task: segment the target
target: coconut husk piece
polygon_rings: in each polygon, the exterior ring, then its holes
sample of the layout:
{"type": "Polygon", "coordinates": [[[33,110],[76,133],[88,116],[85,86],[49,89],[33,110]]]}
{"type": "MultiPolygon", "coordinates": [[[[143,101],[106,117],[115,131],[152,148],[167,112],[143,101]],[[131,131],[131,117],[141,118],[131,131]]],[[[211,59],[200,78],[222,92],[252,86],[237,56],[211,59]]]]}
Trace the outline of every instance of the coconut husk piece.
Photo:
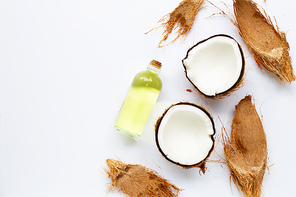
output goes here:
{"type": "Polygon", "coordinates": [[[238,103],[235,108],[235,112],[232,124],[232,128],[230,137],[226,135],[226,138],[224,135],[224,151],[226,160],[230,171],[231,177],[236,186],[241,190],[245,197],[260,197],[261,191],[262,183],[267,165],[267,145],[266,136],[259,116],[256,111],[255,107],[252,103],[252,97],[248,95],[238,103]]]}
{"type": "Polygon", "coordinates": [[[162,39],[159,43],[158,48],[169,45],[170,43],[175,42],[179,37],[183,37],[182,38],[181,42],[185,40],[186,35],[188,34],[192,27],[194,23],[194,21],[198,12],[201,8],[202,3],[203,4],[204,0],[183,0],[174,10],[174,11],[166,15],[160,19],[158,23],[162,23],[161,24],[160,26],[149,31],[148,34],[151,31],[160,27],[165,27],[165,31],[163,33],[164,35],[162,39]],[[173,31],[174,29],[177,34],[177,36],[171,41],[168,44],[162,45],[163,40],[164,42],[173,31]]]}
{"type": "Polygon", "coordinates": [[[296,79],[294,73],[291,62],[291,59],[289,55],[289,45],[286,39],[286,34],[280,31],[277,24],[275,28],[270,18],[264,10],[265,9],[259,7],[256,3],[251,0],[234,0],[233,2],[234,12],[237,24],[240,34],[247,45],[249,51],[253,53],[255,60],[260,67],[263,66],[269,71],[275,74],[281,81],[286,83],[290,83],[296,79]]]}
{"type": "Polygon", "coordinates": [[[106,160],[108,166],[110,170],[109,171],[105,169],[106,174],[111,181],[110,186],[110,190],[108,191],[118,188],[120,192],[123,192],[126,196],[131,197],[140,197],[138,196],[153,197],[157,196],[160,197],[177,197],[179,192],[182,190],[165,179],[161,177],[156,171],[152,170],[140,165],[132,164],[126,164],[118,160],[110,159],[106,160]]]}

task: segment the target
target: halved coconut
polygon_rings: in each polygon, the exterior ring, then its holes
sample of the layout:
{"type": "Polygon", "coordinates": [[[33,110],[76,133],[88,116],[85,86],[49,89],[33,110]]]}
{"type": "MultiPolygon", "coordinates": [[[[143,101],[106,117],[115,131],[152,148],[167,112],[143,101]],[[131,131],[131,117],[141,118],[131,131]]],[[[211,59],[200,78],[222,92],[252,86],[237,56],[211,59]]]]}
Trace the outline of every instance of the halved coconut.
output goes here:
{"type": "Polygon", "coordinates": [[[235,89],[238,88],[243,76],[245,64],[243,52],[238,42],[230,36],[222,34],[218,34],[220,35],[215,35],[198,43],[189,49],[186,56],[182,61],[185,71],[186,76],[196,89],[207,98],[219,98],[228,94],[235,89]]]}
{"type": "Polygon", "coordinates": [[[213,120],[210,114],[202,107],[193,103],[184,102],[180,102],[169,107],[158,120],[156,124],[156,144],[161,154],[169,161],[184,168],[199,167],[204,174],[205,172],[205,161],[210,155],[214,147],[214,139],[215,129],[213,120]]]}

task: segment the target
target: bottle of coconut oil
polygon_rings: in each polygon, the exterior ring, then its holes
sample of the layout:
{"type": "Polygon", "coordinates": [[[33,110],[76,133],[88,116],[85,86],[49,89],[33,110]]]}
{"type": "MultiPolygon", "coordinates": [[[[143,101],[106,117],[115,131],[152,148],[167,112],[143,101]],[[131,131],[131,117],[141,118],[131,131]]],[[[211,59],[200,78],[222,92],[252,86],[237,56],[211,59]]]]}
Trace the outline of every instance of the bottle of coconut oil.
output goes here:
{"type": "Polygon", "coordinates": [[[120,131],[132,137],[136,138],[141,136],[151,112],[154,106],[159,95],[160,91],[162,87],[162,82],[158,75],[160,72],[161,67],[161,63],[155,60],[152,60],[145,71],[139,72],[134,78],[130,88],[128,92],[118,115],[115,124],[115,128],[120,131]]]}

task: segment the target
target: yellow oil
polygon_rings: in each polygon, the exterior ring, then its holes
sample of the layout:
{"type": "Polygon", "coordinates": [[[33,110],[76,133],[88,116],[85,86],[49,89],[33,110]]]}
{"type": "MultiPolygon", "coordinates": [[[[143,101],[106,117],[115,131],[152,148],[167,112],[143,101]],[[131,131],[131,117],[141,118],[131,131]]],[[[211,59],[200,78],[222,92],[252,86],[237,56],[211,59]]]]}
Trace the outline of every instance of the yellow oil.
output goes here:
{"type": "Polygon", "coordinates": [[[148,70],[138,73],[140,74],[136,75],[130,88],[128,92],[118,115],[115,124],[115,128],[124,133],[132,137],[139,137],[142,133],[149,118],[151,112],[156,102],[160,92],[162,85],[161,81],[157,74],[148,70]]]}

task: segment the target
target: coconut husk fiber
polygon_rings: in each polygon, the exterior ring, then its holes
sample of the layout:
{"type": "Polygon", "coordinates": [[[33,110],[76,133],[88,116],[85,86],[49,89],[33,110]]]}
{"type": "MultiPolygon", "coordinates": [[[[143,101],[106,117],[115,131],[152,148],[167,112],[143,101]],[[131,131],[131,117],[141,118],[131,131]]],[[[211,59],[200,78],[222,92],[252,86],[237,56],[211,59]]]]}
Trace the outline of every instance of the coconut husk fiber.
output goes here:
{"type": "Polygon", "coordinates": [[[267,165],[267,145],[266,136],[259,116],[256,111],[255,107],[252,103],[252,98],[249,94],[236,105],[235,110],[230,137],[225,137],[224,142],[224,150],[225,156],[230,172],[231,177],[236,186],[239,188],[245,197],[259,197],[261,194],[262,183],[267,165]]]}
{"type": "MultiPolygon", "coordinates": [[[[158,46],[160,48],[164,46],[166,46],[173,42],[174,42],[180,37],[182,37],[182,41],[184,41],[187,34],[188,34],[192,27],[194,23],[194,21],[198,12],[201,8],[202,3],[203,4],[204,0],[183,0],[174,10],[174,11],[166,15],[159,20],[159,23],[161,23],[160,27],[164,27],[165,29],[163,33],[164,35],[158,46]],[[171,41],[168,44],[162,45],[163,40],[164,42],[173,31],[174,29],[178,35],[171,41]]],[[[147,32],[148,33],[151,31],[147,32]]]]}
{"type": "Polygon", "coordinates": [[[116,188],[127,196],[130,197],[138,197],[142,196],[149,197],[156,197],[154,196],[163,197],[177,197],[179,192],[182,190],[165,179],[160,176],[157,172],[140,165],[132,164],[126,164],[120,161],[112,159],[108,159],[106,160],[109,170],[104,169],[106,173],[111,182],[109,191],[116,188]]]}
{"type": "Polygon", "coordinates": [[[234,12],[238,29],[240,33],[250,52],[252,52],[255,60],[261,69],[261,65],[271,72],[275,74],[279,79],[281,81],[285,83],[290,83],[296,79],[294,73],[291,62],[291,59],[289,55],[289,45],[286,38],[286,33],[279,31],[279,27],[275,28],[270,18],[267,14],[263,9],[264,8],[259,9],[259,6],[251,0],[234,0],[233,2],[234,12]]]}

